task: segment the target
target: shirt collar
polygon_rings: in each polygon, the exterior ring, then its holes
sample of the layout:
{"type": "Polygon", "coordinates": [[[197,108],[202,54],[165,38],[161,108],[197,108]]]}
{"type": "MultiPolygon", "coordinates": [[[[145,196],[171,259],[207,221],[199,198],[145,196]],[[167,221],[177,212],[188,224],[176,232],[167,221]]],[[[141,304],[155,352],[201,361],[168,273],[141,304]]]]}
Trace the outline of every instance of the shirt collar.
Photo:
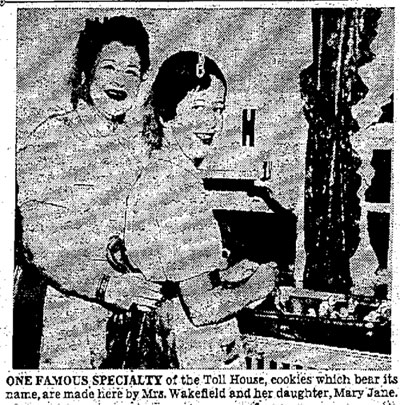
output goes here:
{"type": "Polygon", "coordinates": [[[75,111],[87,134],[91,137],[105,137],[112,136],[116,134],[120,135],[127,134],[137,137],[142,124],[135,120],[128,114],[126,121],[120,122],[112,121],[103,115],[93,106],[81,101],[78,105],[75,111]]]}

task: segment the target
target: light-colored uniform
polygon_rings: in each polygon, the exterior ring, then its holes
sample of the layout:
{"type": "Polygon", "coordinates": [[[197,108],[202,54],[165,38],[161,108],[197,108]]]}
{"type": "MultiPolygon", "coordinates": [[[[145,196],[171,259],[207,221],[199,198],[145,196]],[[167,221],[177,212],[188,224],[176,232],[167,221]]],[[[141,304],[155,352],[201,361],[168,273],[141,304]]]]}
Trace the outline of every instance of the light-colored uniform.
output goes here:
{"type": "Polygon", "coordinates": [[[202,170],[197,169],[176,145],[166,143],[162,150],[153,154],[151,163],[144,169],[129,198],[129,203],[126,239],[127,252],[132,264],[143,271],[146,277],[154,281],[163,281],[168,280],[180,282],[182,299],[176,298],[163,304],[160,311],[177,351],[180,368],[211,368],[242,367],[241,344],[236,318],[232,317],[222,322],[205,326],[198,326],[204,322],[203,312],[209,311],[213,306],[216,311],[226,312],[220,305],[234,305],[239,292],[234,290],[229,291],[213,290],[208,275],[211,270],[226,268],[227,264],[222,255],[222,246],[220,228],[213,214],[213,209],[235,209],[263,211],[267,209],[265,203],[247,197],[245,193],[206,191],[203,186],[202,170]],[[201,301],[204,293],[211,294],[201,307],[196,300],[201,301]]]}
{"type": "Polygon", "coordinates": [[[109,124],[86,105],[81,105],[78,109],[49,119],[37,128],[17,153],[18,206],[22,213],[23,243],[31,254],[30,260],[36,265],[54,288],[48,286],[45,304],[43,335],[41,353],[41,368],[89,368],[98,366],[105,354],[105,325],[110,312],[98,304],[90,301],[96,301],[96,292],[104,274],[118,275],[106,261],[106,246],[110,234],[122,232],[125,222],[124,215],[127,197],[136,178],[146,163],[147,149],[139,133],[139,127],[113,126],[109,124]]]}
{"type": "MultiPolygon", "coordinates": [[[[233,363],[235,351],[240,352],[240,340],[236,319],[232,318],[216,325],[193,326],[202,322],[202,308],[198,305],[199,293],[210,290],[208,273],[217,268],[223,268],[227,265],[222,257],[221,234],[211,209],[267,210],[264,203],[254,201],[242,193],[209,192],[203,189],[201,174],[176,146],[167,145],[149,159],[149,148],[139,134],[139,128],[112,126],[100,118],[88,106],[80,106],[78,110],[49,119],[35,131],[17,155],[18,205],[22,214],[24,244],[31,254],[30,260],[38,267],[49,282],[45,306],[41,362],[41,368],[89,368],[98,367],[105,355],[106,322],[111,313],[96,302],[96,292],[104,274],[119,276],[106,261],[105,251],[109,236],[113,234],[123,234],[132,264],[140,269],[148,279],[155,281],[171,280],[181,283],[182,301],[177,298],[164,303],[159,310],[177,349],[180,368],[211,368],[238,367],[242,365],[240,356],[233,363]]],[[[221,303],[234,306],[237,296],[233,289],[222,296],[219,291],[214,290],[205,305],[218,311],[221,303]]]]}

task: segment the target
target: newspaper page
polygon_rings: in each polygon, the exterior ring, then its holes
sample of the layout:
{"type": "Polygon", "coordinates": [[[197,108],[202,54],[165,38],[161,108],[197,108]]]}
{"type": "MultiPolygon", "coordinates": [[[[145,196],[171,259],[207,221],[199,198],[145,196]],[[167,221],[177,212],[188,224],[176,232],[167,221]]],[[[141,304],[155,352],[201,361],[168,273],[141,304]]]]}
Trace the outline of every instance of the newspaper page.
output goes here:
{"type": "Polygon", "coordinates": [[[2,218],[1,349],[1,404],[42,404],[291,404],[314,403],[399,405],[398,304],[398,213],[394,208],[398,181],[394,110],[398,85],[394,71],[398,58],[395,39],[397,7],[394,2],[164,2],[2,2],[0,9],[1,109],[2,218]]]}

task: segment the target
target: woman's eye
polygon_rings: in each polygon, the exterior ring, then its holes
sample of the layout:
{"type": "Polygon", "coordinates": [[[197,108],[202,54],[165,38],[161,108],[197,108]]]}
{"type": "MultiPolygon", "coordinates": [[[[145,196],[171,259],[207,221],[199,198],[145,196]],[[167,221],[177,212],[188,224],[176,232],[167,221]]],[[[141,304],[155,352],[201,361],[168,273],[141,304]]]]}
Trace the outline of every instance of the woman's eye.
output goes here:
{"type": "Polygon", "coordinates": [[[200,110],[204,109],[204,106],[200,104],[198,105],[194,105],[193,104],[192,109],[200,111],[200,110]]]}
{"type": "Polygon", "coordinates": [[[107,65],[103,65],[102,68],[109,71],[115,71],[115,67],[114,66],[110,64],[105,64],[107,65]]]}
{"type": "Polygon", "coordinates": [[[222,114],[224,109],[221,107],[214,107],[213,110],[215,113],[222,114]]]}
{"type": "Polygon", "coordinates": [[[135,69],[127,69],[125,72],[126,74],[131,75],[135,77],[138,77],[139,76],[139,72],[135,69]]]}

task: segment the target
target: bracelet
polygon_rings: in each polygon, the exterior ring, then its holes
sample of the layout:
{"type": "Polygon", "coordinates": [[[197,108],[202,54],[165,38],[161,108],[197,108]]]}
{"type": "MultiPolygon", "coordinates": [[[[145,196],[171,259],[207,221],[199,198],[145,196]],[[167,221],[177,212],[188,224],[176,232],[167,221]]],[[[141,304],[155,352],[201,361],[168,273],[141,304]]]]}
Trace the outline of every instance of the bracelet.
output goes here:
{"type": "Polygon", "coordinates": [[[219,269],[215,269],[208,274],[211,284],[213,288],[219,287],[222,283],[220,276],[220,272],[219,269]]]}
{"type": "Polygon", "coordinates": [[[96,299],[98,299],[100,301],[104,302],[105,297],[105,293],[110,279],[112,277],[108,274],[104,274],[101,279],[98,287],[96,291],[96,299]]]}

